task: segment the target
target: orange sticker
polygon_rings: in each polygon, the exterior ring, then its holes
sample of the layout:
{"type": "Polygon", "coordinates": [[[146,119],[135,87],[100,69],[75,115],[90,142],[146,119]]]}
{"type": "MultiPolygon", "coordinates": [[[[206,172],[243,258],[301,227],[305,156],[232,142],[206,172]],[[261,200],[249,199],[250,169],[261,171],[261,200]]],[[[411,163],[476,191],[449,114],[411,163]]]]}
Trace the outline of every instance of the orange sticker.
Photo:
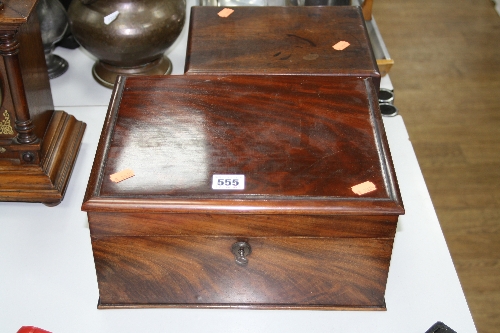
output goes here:
{"type": "Polygon", "coordinates": [[[339,42],[332,46],[335,50],[343,50],[349,46],[351,44],[345,41],[339,41],[339,42]]]}
{"type": "Polygon", "coordinates": [[[132,169],[126,169],[121,171],[120,171],[111,175],[110,176],[110,180],[116,183],[120,182],[124,180],[132,177],[135,175],[132,169]]]}
{"type": "Polygon", "coordinates": [[[232,14],[234,11],[234,10],[229,8],[226,8],[222,9],[219,13],[218,11],[218,16],[221,17],[225,18],[232,14]]]}
{"type": "Polygon", "coordinates": [[[359,195],[362,195],[376,190],[376,185],[369,181],[366,181],[366,182],[356,185],[352,187],[351,188],[353,192],[359,195]]]}

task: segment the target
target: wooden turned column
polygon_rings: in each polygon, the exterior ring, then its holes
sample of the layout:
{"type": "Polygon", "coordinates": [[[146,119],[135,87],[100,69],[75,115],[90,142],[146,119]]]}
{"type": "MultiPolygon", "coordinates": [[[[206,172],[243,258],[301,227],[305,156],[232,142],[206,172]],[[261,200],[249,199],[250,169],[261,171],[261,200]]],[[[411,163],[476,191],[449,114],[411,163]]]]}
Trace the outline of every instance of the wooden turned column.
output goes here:
{"type": "Polygon", "coordinates": [[[15,128],[18,134],[16,138],[19,143],[24,144],[30,144],[35,143],[39,140],[33,131],[34,126],[31,120],[21,72],[18,54],[20,45],[16,37],[18,31],[0,31],[0,55],[2,55],[5,63],[5,67],[11,95],[13,100],[15,115],[15,128]]]}

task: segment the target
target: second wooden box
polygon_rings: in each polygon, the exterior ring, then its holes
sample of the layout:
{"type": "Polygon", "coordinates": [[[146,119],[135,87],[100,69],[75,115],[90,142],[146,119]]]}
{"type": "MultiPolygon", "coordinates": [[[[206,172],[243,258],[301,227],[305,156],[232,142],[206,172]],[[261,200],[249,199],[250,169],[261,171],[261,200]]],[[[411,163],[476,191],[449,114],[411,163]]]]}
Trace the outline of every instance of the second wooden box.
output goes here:
{"type": "Polygon", "coordinates": [[[233,7],[234,12],[227,17],[219,17],[220,7],[192,7],[190,21],[185,68],[186,75],[209,74],[225,75],[230,74],[303,75],[371,77],[377,90],[380,84],[380,74],[363,17],[361,8],[352,6],[304,6],[292,7],[233,7]]]}

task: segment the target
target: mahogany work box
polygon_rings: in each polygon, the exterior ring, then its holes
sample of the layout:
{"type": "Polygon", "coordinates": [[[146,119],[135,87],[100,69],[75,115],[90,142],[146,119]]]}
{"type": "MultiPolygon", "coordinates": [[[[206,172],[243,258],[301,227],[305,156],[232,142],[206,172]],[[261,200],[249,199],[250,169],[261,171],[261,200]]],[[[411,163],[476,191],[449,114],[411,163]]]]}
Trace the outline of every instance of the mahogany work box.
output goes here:
{"type": "Polygon", "coordinates": [[[233,75],[229,76],[184,76],[120,77],[115,87],[98,147],[82,209],[87,210],[100,296],[98,308],[125,307],[209,307],[291,309],[385,309],[384,294],[398,218],[404,211],[371,78],[334,78],[330,77],[233,75]]]}
{"type": "Polygon", "coordinates": [[[360,7],[342,6],[235,7],[223,9],[235,10],[226,17],[217,15],[223,10],[219,7],[192,7],[191,11],[185,67],[185,74],[210,74],[225,75],[229,74],[304,75],[371,77],[378,91],[380,84],[380,74],[360,7]]]}

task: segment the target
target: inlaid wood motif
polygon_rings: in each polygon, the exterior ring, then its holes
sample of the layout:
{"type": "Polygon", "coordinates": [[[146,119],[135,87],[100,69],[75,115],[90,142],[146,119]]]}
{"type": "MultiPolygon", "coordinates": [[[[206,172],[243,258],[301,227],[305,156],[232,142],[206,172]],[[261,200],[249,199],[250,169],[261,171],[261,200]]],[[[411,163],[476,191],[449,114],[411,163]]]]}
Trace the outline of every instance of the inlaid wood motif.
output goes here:
{"type": "Polygon", "coordinates": [[[7,110],[5,110],[3,114],[3,119],[4,120],[0,121],[0,134],[6,134],[4,135],[14,134],[13,129],[11,125],[10,118],[10,116],[7,110]]]}

